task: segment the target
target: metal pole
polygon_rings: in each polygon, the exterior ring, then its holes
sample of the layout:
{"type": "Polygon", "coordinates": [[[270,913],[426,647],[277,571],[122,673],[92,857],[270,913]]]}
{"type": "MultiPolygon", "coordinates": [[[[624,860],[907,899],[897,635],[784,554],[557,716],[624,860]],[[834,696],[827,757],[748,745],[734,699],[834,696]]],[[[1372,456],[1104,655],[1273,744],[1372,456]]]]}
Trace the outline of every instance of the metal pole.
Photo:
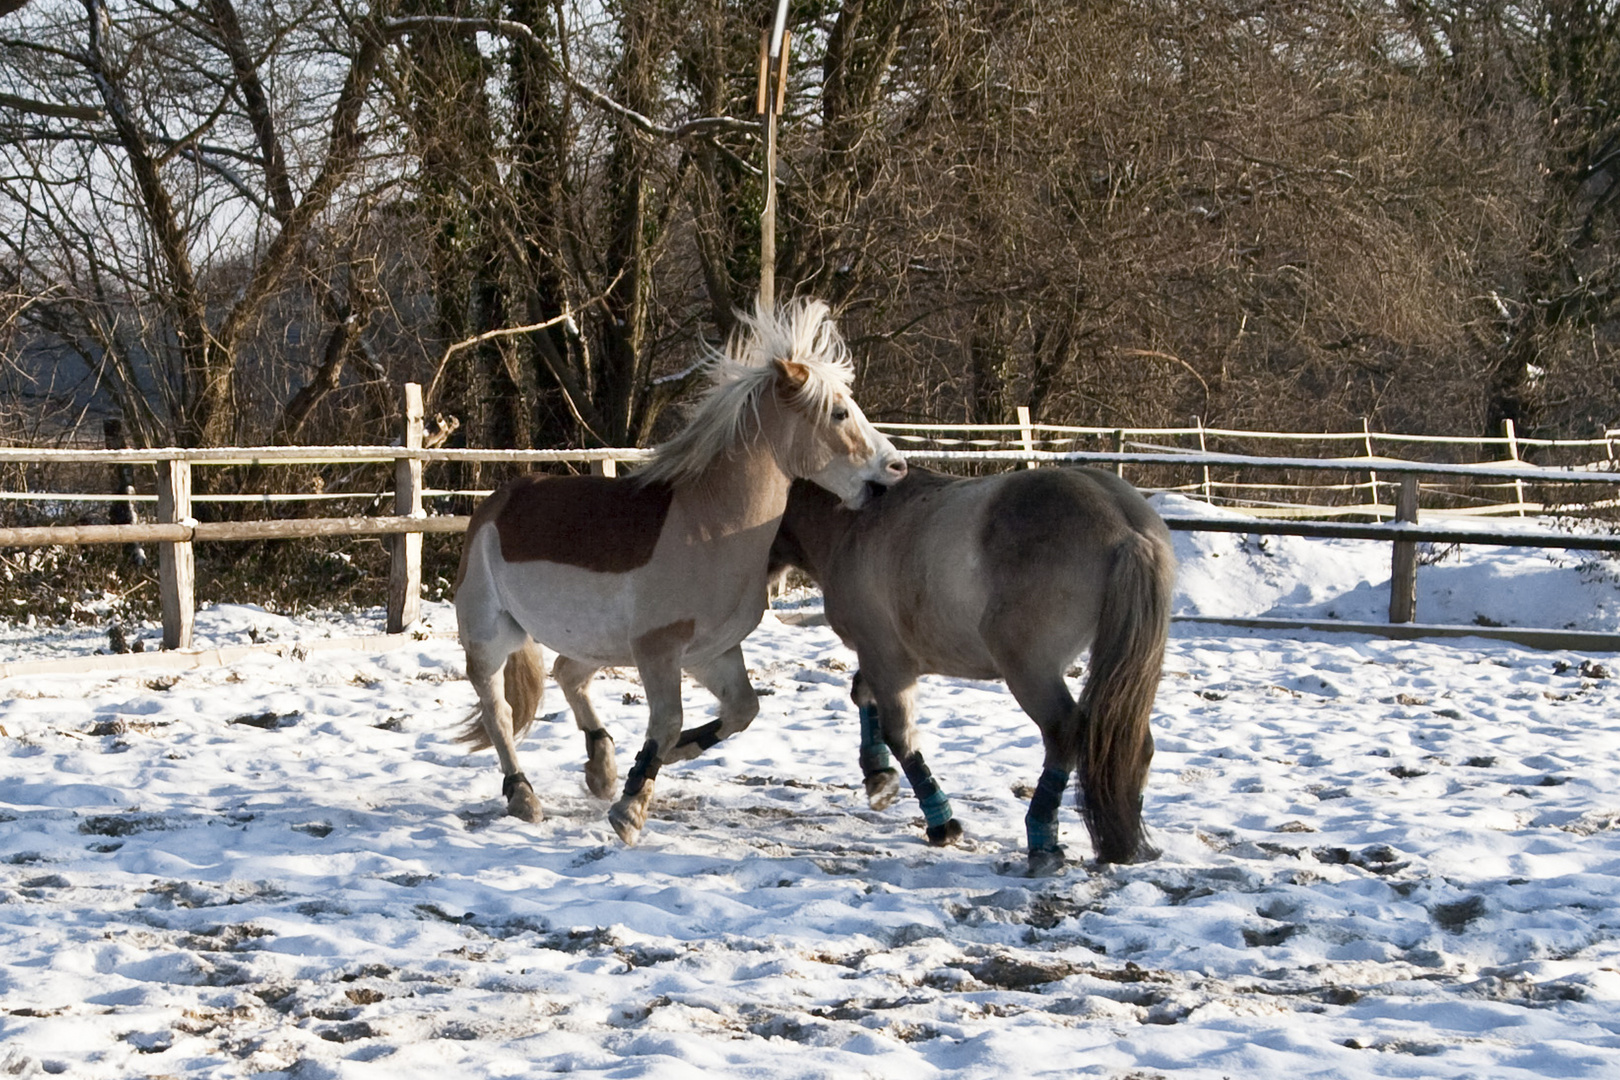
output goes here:
{"type": "Polygon", "coordinates": [[[775,168],[777,119],[774,109],[769,104],[763,121],[765,144],[765,200],[761,220],[759,307],[765,313],[774,309],[775,224],[776,214],[776,175],[775,168]]]}
{"type": "Polygon", "coordinates": [[[765,154],[764,169],[765,198],[761,218],[759,305],[762,311],[774,309],[775,232],[777,203],[776,184],[776,160],[777,120],[784,103],[790,35],[786,28],[787,0],[779,0],[772,29],[761,38],[758,107],[761,118],[765,154]]]}
{"type": "Polygon", "coordinates": [[[771,31],[769,55],[773,60],[779,56],[784,38],[789,0],[778,0],[771,31]]]}

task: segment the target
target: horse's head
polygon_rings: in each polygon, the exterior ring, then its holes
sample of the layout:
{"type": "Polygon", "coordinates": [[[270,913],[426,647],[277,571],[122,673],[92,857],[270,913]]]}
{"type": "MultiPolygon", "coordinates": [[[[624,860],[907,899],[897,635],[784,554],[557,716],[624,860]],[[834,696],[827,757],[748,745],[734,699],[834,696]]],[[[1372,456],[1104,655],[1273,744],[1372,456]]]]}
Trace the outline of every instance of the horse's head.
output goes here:
{"type": "Polygon", "coordinates": [[[849,393],[854,369],[825,302],[801,299],[774,311],[739,313],[737,330],[709,366],[712,385],[693,419],[638,473],[645,481],[679,482],[697,479],[716,461],[737,452],[753,455],[765,450],[788,477],[810,479],[830,491],[852,509],[865,505],[872,487],[890,487],[906,474],[906,462],[890,442],[869,423],[849,393]]]}
{"type": "Polygon", "coordinates": [[[874,486],[880,489],[896,483],[906,475],[906,461],[887,438],[872,425],[850,395],[846,381],[827,370],[791,359],[773,360],[780,413],[789,429],[777,436],[778,458],[791,477],[808,479],[837,496],[849,509],[861,508],[869,498],[874,486]]]}

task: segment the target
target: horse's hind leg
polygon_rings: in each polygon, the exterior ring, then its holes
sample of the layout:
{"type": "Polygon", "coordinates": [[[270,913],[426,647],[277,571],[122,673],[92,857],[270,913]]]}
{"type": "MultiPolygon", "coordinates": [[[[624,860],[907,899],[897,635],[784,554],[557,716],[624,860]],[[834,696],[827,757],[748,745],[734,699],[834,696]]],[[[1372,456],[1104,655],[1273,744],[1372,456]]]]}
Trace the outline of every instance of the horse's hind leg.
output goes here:
{"type": "Polygon", "coordinates": [[[1068,788],[1077,755],[1077,733],[1073,729],[1076,713],[1074,700],[1062,678],[1056,671],[1062,669],[1060,664],[1055,671],[1042,674],[1033,672],[1020,666],[1006,672],[1008,687],[1023,710],[1034,719],[1042,734],[1045,756],[1043,770],[1035,789],[1025,820],[1030,875],[1045,876],[1058,872],[1064,864],[1065,852],[1059,841],[1059,810],[1063,794],[1068,788]]]}
{"type": "Polygon", "coordinates": [[[569,706],[577,726],[584,734],[587,752],[586,777],[587,788],[593,796],[604,799],[612,797],[618,778],[613,738],[595,712],[585,688],[599,668],[568,657],[559,655],[553,667],[553,674],[569,706]]]}
{"type": "Polygon", "coordinates": [[[953,843],[962,836],[962,825],[956,820],[949,800],[940,788],[917,745],[917,734],[913,719],[915,680],[907,679],[903,684],[889,685],[888,680],[874,676],[864,663],[852,687],[852,697],[863,714],[863,728],[868,710],[874,713],[887,745],[900,760],[902,768],[924,814],[928,843],[933,846],[944,846],[953,843]]]}
{"type": "Polygon", "coordinates": [[[502,792],[510,815],[534,823],[544,817],[538,799],[518,763],[513,710],[507,691],[528,714],[517,718],[519,729],[526,728],[539,706],[544,682],[537,649],[509,618],[497,633],[484,640],[463,637],[468,677],[479,699],[479,720],[488,743],[495,749],[503,772],[502,792]]]}
{"type": "Polygon", "coordinates": [[[861,673],[858,669],[852,681],[851,695],[857,706],[861,729],[859,761],[870,809],[881,810],[892,804],[899,791],[899,773],[893,768],[890,749],[884,735],[882,722],[877,705],[863,684],[861,673]]]}

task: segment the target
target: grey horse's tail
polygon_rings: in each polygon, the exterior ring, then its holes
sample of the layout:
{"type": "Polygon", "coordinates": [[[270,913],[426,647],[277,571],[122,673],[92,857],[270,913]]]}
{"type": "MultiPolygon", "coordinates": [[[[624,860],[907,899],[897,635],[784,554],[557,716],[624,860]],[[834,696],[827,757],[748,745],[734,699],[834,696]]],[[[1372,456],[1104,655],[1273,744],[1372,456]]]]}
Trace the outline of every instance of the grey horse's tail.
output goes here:
{"type": "MultiPolygon", "coordinates": [[[[532,639],[525,639],[524,645],[509,655],[504,664],[504,693],[512,714],[512,731],[514,740],[520,740],[534,721],[543,698],[545,673],[542,652],[532,639]]],[[[480,711],[474,708],[463,729],[456,737],[456,741],[467,744],[473,752],[491,747],[492,743],[481,719],[480,711]]]]}
{"type": "Polygon", "coordinates": [[[1114,550],[1089,661],[1087,678],[1077,705],[1080,723],[1078,802],[1099,862],[1127,862],[1154,854],[1146,846],[1141,814],[1142,794],[1154,748],[1148,722],[1159,683],[1169,625],[1175,559],[1167,538],[1135,532],[1114,550]]]}

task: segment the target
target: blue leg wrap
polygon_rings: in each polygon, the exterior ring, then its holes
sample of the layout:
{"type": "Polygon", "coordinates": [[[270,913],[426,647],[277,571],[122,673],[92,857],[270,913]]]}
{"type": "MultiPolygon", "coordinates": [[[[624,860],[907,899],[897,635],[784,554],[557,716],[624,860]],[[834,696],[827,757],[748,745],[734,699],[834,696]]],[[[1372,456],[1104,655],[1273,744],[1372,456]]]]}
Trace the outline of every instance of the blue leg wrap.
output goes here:
{"type": "Polygon", "coordinates": [[[928,795],[919,799],[919,803],[929,827],[936,828],[944,825],[953,819],[954,814],[949,800],[936,785],[933,791],[928,795]]]}
{"type": "Polygon", "coordinates": [[[953,819],[953,811],[947,797],[943,794],[919,751],[912,754],[903,761],[903,768],[917,798],[929,827],[937,829],[953,819]]]}
{"type": "Polygon", "coordinates": [[[1025,819],[1029,852],[1045,852],[1057,850],[1059,833],[1058,812],[1063,795],[1068,786],[1071,773],[1058,769],[1049,767],[1044,769],[1038,782],[1025,819]]]}
{"type": "Polygon", "coordinates": [[[891,755],[883,736],[881,722],[876,705],[867,704],[859,707],[861,728],[860,765],[864,776],[868,776],[891,768],[891,755]]]}

